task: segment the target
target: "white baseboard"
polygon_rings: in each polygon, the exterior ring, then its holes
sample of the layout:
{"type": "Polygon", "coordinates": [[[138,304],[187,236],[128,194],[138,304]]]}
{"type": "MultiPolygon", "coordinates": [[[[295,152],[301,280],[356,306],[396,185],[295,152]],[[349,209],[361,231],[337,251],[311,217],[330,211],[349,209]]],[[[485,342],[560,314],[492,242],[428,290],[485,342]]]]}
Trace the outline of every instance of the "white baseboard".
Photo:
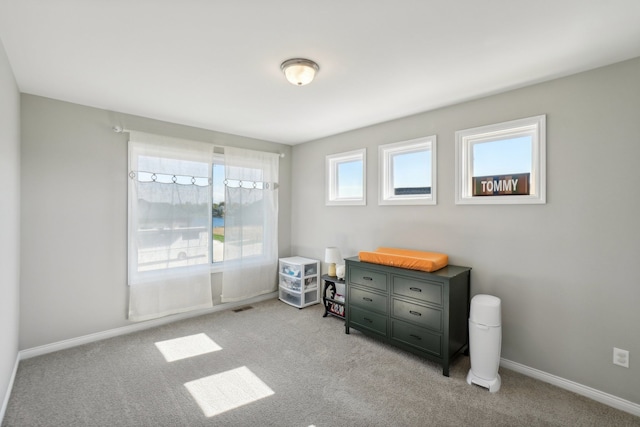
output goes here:
{"type": "Polygon", "coordinates": [[[173,315],[157,319],[137,323],[101,332],[91,334],[23,350],[19,352],[19,356],[20,360],[26,359],[58,351],[101,340],[131,333],[174,322],[185,319],[225,310],[278,297],[278,292],[273,292],[245,300],[236,302],[231,302],[218,305],[211,308],[173,315]]]}
{"type": "Polygon", "coordinates": [[[612,407],[629,413],[636,416],[640,416],[640,405],[604,392],[589,387],[533,368],[502,358],[500,360],[500,366],[553,385],[562,388],[612,407]]]}
{"type": "Polygon", "coordinates": [[[2,406],[0,408],[0,424],[2,424],[4,418],[11,394],[14,382],[18,368],[20,359],[20,353],[16,354],[16,359],[11,377],[6,391],[2,406]]]}

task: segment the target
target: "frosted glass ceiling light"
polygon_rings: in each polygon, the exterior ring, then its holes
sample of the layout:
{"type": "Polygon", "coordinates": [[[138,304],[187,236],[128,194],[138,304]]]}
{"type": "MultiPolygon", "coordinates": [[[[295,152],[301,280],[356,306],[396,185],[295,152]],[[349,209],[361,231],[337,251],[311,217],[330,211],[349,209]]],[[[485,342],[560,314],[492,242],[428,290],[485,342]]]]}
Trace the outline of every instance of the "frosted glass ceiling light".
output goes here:
{"type": "Polygon", "coordinates": [[[315,75],[319,70],[319,65],[309,59],[295,58],[284,61],[281,65],[281,68],[285,75],[288,81],[292,84],[299,86],[305,85],[309,83],[314,79],[315,75]]]}

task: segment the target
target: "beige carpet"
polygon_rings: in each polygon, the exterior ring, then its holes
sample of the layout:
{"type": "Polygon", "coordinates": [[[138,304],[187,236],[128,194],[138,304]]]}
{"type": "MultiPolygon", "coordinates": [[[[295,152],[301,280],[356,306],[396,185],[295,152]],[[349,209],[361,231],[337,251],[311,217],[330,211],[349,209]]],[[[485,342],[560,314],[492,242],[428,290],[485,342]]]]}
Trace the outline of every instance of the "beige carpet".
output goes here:
{"type": "Polygon", "coordinates": [[[361,426],[640,426],[640,418],[508,370],[501,369],[502,389],[493,395],[483,388],[468,385],[465,380],[470,360],[462,356],[453,363],[450,377],[443,377],[439,365],[374,341],[355,331],[346,336],[341,319],[322,317],[323,309],[318,305],[299,310],[276,300],[268,300],[241,312],[225,311],[22,361],[20,365],[2,426],[361,426]]]}

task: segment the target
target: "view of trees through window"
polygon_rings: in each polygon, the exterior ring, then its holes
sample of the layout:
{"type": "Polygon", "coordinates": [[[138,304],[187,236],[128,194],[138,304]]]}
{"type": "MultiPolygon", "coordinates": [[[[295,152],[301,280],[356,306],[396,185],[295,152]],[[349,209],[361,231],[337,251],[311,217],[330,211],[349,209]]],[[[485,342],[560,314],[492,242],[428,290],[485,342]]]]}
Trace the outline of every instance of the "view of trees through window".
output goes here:
{"type": "Polygon", "coordinates": [[[213,193],[212,204],[212,237],[213,241],[212,260],[213,263],[224,261],[224,239],[225,235],[224,231],[225,205],[225,168],[223,163],[214,163],[212,171],[212,189],[213,193]]]}
{"type": "MultiPolygon", "coordinates": [[[[263,255],[265,230],[263,222],[264,194],[269,188],[269,183],[264,183],[260,168],[247,172],[255,181],[241,181],[237,179],[226,179],[224,156],[219,156],[210,163],[156,156],[136,155],[136,168],[130,178],[136,182],[135,205],[131,215],[132,229],[136,231],[134,237],[137,271],[150,271],[224,262],[225,257],[225,241],[234,248],[240,248],[242,256],[252,255],[259,256],[263,255]],[[237,190],[250,190],[234,201],[227,200],[226,186],[232,189],[232,194],[239,194],[237,190]],[[229,217],[238,218],[234,223],[230,222],[229,217]]],[[[227,254],[227,258],[232,259],[238,254],[227,254]]]]}
{"type": "Polygon", "coordinates": [[[258,190],[263,190],[267,188],[262,180],[262,172],[258,169],[253,170],[253,178],[257,181],[242,181],[235,179],[226,179],[224,160],[222,156],[212,164],[212,206],[211,210],[212,232],[212,257],[211,262],[215,264],[224,261],[224,253],[225,241],[229,244],[229,237],[234,231],[237,239],[238,226],[241,230],[242,255],[246,256],[252,254],[259,256],[263,254],[264,227],[262,213],[264,208],[263,201],[263,192],[258,190]],[[247,194],[235,203],[226,200],[226,186],[234,190],[242,188],[251,190],[251,194],[247,194]],[[240,209],[243,214],[235,216],[242,219],[233,223],[226,220],[228,215],[232,216],[240,209]]]}

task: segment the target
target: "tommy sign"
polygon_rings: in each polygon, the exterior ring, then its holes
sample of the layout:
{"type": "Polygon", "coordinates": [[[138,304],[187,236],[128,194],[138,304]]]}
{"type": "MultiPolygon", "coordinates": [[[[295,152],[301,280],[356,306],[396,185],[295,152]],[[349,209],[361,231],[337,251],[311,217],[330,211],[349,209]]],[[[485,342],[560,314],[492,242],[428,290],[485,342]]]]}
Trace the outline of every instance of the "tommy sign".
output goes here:
{"type": "Polygon", "coordinates": [[[516,174],[478,177],[473,177],[473,196],[487,196],[510,195],[529,195],[529,173],[523,173],[521,174],[516,174]]]}

